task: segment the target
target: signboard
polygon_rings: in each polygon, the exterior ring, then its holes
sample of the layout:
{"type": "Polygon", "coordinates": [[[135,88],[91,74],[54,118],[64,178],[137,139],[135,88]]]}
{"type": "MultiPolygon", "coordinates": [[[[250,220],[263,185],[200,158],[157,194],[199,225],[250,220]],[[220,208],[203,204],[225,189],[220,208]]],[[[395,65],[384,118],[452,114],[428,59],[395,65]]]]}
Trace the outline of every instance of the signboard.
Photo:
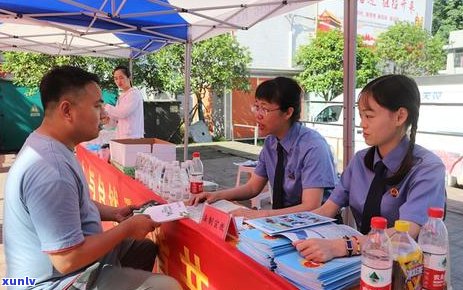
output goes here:
{"type": "Polygon", "coordinates": [[[200,225],[206,228],[223,240],[226,240],[227,234],[233,238],[238,238],[237,230],[236,225],[232,216],[228,213],[220,210],[212,206],[205,204],[203,214],[200,223],[200,225]]]}
{"type": "MultiPolygon", "coordinates": [[[[367,44],[373,44],[380,33],[384,32],[391,26],[400,21],[418,24],[427,30],[431,30],[432,0],[358,0],[357,5],[357,19],[357,34],[362,35],[367,44]]],[[[343,1],[333,0],[326,0],[318,3],[317,22],[317,30],[324,31],[335,28],[342,28],[343,22],[343,1]]]]}

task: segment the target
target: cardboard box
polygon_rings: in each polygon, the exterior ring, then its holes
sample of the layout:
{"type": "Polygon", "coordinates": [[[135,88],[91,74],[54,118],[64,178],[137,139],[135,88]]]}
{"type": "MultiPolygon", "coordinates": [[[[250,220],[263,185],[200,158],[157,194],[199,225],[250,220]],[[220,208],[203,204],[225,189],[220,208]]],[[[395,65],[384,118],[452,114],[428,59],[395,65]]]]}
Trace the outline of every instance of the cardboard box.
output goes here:
{"type": "Polygon", "coordinates": [[[110,141],[110,146],[111,160],[116,162],[125,167],[134,167],[136,162],[136,156],[137,152],[151,153],[160,159],[166,161],[172,161],[176,160],[175,144],[160,139],[154,138],[141,138],[139,139],[116,139],[110,141]]]}

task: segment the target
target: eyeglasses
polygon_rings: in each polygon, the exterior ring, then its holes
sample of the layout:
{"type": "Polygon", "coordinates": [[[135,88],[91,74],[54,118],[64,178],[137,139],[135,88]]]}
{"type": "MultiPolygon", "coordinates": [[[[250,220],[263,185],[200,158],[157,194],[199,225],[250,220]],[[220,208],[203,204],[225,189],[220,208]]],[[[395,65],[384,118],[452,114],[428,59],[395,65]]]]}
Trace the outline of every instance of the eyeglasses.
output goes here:
{"type": "Polygon", "coordinates": [[[277,111],[281,108],[269,109],[255,105],[252,105],[251,108],[251,112],[260,114],[261,115],[265,117],[269,112],[277,111]]]}

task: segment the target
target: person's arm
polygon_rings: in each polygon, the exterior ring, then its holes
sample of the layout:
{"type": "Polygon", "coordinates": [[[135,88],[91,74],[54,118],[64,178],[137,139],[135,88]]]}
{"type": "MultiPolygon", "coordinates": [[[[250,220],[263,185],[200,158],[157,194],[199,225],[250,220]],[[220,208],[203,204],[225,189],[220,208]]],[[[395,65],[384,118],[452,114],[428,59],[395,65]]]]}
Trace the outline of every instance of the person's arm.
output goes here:
{"type": "Polygon", "coordinates": [[[233,214],[239,216],[243,216],[246,218],[255,218],[279,215],[304,211],[310,211],[319,208],[323,198],[324,188],[334,187],[336,178],[334,166],[329,148],[322,140],[316,140],[310,146],[310,150],[309,150],[303,154],[303,166],[294,170],[300,170],[301,174],[301,182],[302,188],[301,199],[301,203],[290,207],[272,210],[261,210],[257,211],[253,210],[239,209],[231,212],[233,214]]]}
{"type": "Polygon", "coordinates": [[[319,192],[318,190],[314,189],[305,189],[303,192],[303,199],[301,204],[294,206],[286,208],[273,210],[260,210],[258,211],[254,210],[238,209],[231,213],[238,216],[243,216],[247,218],[256,218],[263,217],[286,214],[291,213],[303,211],[311,211],[317,214],[329,217],[335,217],[340,207],[333,202],[329,200],[324,203],[321,207],[319,206],[321,202],[323,191],[319,192]],[[317,198],[313,198],[317,193],[320,194],[320,200],[317,200],[317,198]]]}
{"type": "Polygon", "coordinates": [[[279,215],[297,212],[314,210],[320,206],[322,199],[324,190],[321,188],[309,188],[303,190],[301,203],[297,205],[285,208],[279,209],[258,210],[240,209],[235,210],[230,213],[236,216],[242,216],[249,219],[279,215]]]}
{"type": "Polygon", "coordinates": [[[83,242],[73,247],[55,252],[49,252],[48,255],[53,265],[58,271],[64,275],[71,273],[94,262],[99,259],[110,251],[126,238],[143,239],[147,234],[155,229],[159,224],[155,222],[147,215],[138,215],[130,218],[109,230],[95,235],[85,237],[83,242]]]}
{"type": "Polygon", "coordinates": [[[436,156],[432,156],[434,160],[425,156],[422,160],[410,174],[408,178],[407,188],[407,192],[402,191],[400,194],[406,194],[406,199],[404,203],[399,206],[399,219],[411,222],[410,233],[415,239],[418,234],[417,228],[412,225],[412,222],[417,226],[426,222],[428,217],[427,212],[429,207],[437,207],[444,208],[445,206],[446,195],[445,182],[445,168],[441,160],[436,156]]]}
{"type": "Polygon", "coordinates": [[[191,205],[196,205],[201,202],[205,201],[209,203],[224,199],[227,200],[246,200],[254,197],[258,195],[262,190],[267,182],[267,179],[253,173],[247,183],[243,185],[236,187],[228,189],[218,191],[214,192],[205,192],[198,194],[193,195],[188,203],[191,205]]]}
{"type": "MultiPolygon", "coordinates": [[[[327,241],[326,239],[311,239],[296,241],[293,244],[299,252],[305,259],[320,262],[325,262],[338,257],[343,257],[348,255],[346,240],[340,238],[338,239],[331,239],[327,241]]],[[[367,239],[367,236],[361,235],[355,237],[358,239],[351,239],[353,243],[354,253],[357,254],[359,248],[360,250],[367,239]]],[[[420,230],[420,226],[413,222],[409,221],[410,225],[409,233],[412,238],[416,239],[420,230]]],[[[388,228],[386,232],[390,238],[395,232],[394,228],[388,228]]]]}
{"type": "Polygon", "coordinates": [[[105,109],[111,118],[122,119],[127,117],[137,110],[136,109],[139,107],[140,102],[142,102],[142,98],[139,92],[133,89],[132,91],[122,98],[116,106],[112,106],[108,104],[105,105],[105,109]]]}
{"type": "Polygon", "coordinates": [[[334,218],[338,212],[340,208],[337,204],[332,201],[333,200],[328,199],[323,205],[313,210],[312,212],[323,216],[334,218]]]}
{"type": "MultiPolygon", "coordinates": [[[[421,227],[417,221],[424,223],[426,218],[426,211],[429,206],[443,206],[445,198],[444,194],[445,190],[443,182],[444,180],[444,170],[441,161],[429,164],[421,164],[419,168],[413,172],[414,176],[410,177],[412,181],[407,193],[406,191],[401,194],[407,194],[407,201],[399,207],[399,218],[410,223],[409,233],[412,238],[417,239],[421,227]]],[[[341,257],[347,255],[346,244],[343,239],[334,239],[327,243],[325,239],[310,239],[302,241],[298,241],[293,244],[303,257],[317,261],[327,261],[335,257],[341,257]]],[[[352,177],[350,164],[342,175],[341,182],[335,189],[327,202],[320,208],[313,212],[323,215],[330,216],[334,211],[336,203],[343,204],[347,204],[347,195],[344,194],[349,187],[352,177]]],[[[360,244],[360,248],[366,240],[367,236],[358,236],[358,240],[360,244]]],[[[395,233],[394,228],[387,228],[386,233],[390,236],[395,233]]]]}

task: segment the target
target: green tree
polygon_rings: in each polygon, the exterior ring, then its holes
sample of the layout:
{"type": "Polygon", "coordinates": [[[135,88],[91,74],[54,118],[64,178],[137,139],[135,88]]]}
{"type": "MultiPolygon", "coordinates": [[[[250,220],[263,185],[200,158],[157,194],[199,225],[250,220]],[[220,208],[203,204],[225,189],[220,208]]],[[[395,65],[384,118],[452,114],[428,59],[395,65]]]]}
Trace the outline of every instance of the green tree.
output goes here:
{"type": "Polygon", "coordinates": [[[51,67],[63,65],[72,65],[81,67],[90,71],[96,74],[100,77],[102,88],[109,90],[115,90],[116,88],[112,76],[112,71],[116,65],[128,62],[122,59],[113,59],[92,57],[74,56],[57,56],[26,52],[3,52],[4,62],[1,68],[13,75],[13,81],[16,85],[25,86],[30,88],[30,93],[35,93],[42,77],[51,67]]]}
{"type": "Polygon", "coordinates": [[[450,31],[459,30],[463,29],[463,0],[434,0],[433,7],[432,34],[432,35],[442,37],[447,43],[449,34],[450,31]]]}
{"type": "Polygon", "coordinates": [[[392,66],[392,72],[413,75],[435,75],[439,70],[444,68],[445,62],[445,54],[443,50],[444,43],[440,37],[432,37],[429,32],[414,24],[403,22],[398,22],[386,31],[380,34],[377,40],[377,53],[381,60],[381,64],[384,68],[392,66]]]}
{"type": "Polygon", "coordinates": [[[142,74],[146,76],[144,79],[144,84],[149,88],[156,91],[167,92],[174,94],[180,94],[184,92],[184,84],[185,80],[184,75],[184,67],[185,49],[183,44],[174,45],[167,46],[152,54],[146,56],[146,61],[140,67],[142,74]]]}
{"type": "MultiPolygon", "coordinates": [[[[192,92],[196,97],[198,105],[198,115],[200,120],[204,120],[203,99],[208,90],[218,94],[225,89],[232,89],[247,90],[249,86],[249,74],[248,67],[251,61],[250,53],[248,49],[241,46],[232,34],[224,34],[219,36],[202,41],[193,44],[192,55],[191,75],[190,79],[192,92]]],[[[33,53],[13,52],[5,52],[4,57],[5,61],[3,69],[13,74],[15,84],[32,87],[36,90],[42,76],[47,71],[53,66],[67,64],[79,66],[95,73],[99,76],[102,82],[102,88],[109,89],[116,89],[112,77],[112,71],[117,64],[127,64],[127,60],[83,57],[53,56],[33,53]]],[[[176,94],[184,92],[185,47],[182,43],[177,45],[170,45],[154,53],[136,60],[133,64],[134,85],[143,86],[150,91],[162,91],[176,94]]]]}
{"type": "MultiPolygon", "coordinates": [[[[296,77],[306,91],[317,93],[327,101],[331,100],[342,92],[343,88],[343,49],[344,41],[343,34],[338,30],[333,30],[326,32],[318,32],[315,39],[309,44],[301,46],[296,53],[295,61],[297,65],[301,66],[303,71],[296,77]]],[[[360,35],[357,39],[356,65],[357,77],[357,88],[365,85],[369,79],[376,77],[379,73],[376,67],[378,61],[371,47],[364,45],[360,35]]]]}
{"type": "MultiPolygon", "coordinates": [[[[209,39],[194,43],[192,49],[191,74],[191,91],[195,95],[198,106],[198,116],[200,120],[204,120],[203,103],[203,99],[209,89],[215,93],[219,93],[226,89],[232,89],[247,90],[249,86],[248,80],[249,76],[248,67],[251,61],[249,50],[240,45],[233,35],[229,34],[224,34],[209,39]]],[[[184,89],[184,76],[185,64],[184,60],[185,46],[180,44],[167,46],[156,53],[148,56],[146,69],[153,73],[153,80],[160,80],[161,87],[160,90],[175,93],[182,93],[184,89]]]]}

